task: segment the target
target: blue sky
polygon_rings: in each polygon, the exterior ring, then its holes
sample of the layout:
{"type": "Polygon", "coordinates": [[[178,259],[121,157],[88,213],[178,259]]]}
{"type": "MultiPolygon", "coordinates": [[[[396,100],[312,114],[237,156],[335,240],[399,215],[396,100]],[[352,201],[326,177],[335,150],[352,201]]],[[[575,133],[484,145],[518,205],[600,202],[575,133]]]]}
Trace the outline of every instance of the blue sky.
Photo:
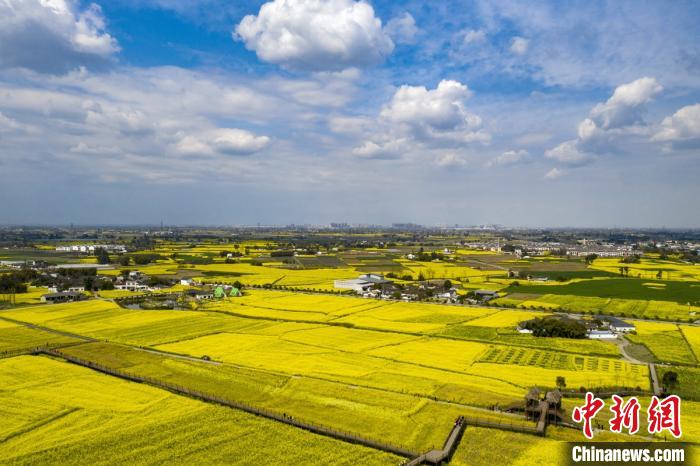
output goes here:
{"type": "Polygon", "coordinates": [[[515,226],[700,227],[700,58],[699,5],[695,2],[418,2],[359,2],[351,0],[281,0],[250,2],[151,0],[74,1],[66,0],[7,0],[0,9],[0,223],[219,224],[353,223],[500,224],[515,226]]]}

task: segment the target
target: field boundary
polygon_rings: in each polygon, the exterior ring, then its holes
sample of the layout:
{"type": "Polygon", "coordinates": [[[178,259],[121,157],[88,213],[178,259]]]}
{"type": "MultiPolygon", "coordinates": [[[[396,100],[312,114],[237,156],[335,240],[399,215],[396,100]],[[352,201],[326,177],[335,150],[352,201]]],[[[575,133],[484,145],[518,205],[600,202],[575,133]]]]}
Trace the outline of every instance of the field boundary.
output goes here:
{"type": "Polygon", "coordinates": [[[417,457],[419,454],[404,447],[390,444],[369,439],[353,433],[337,430],[330,427],[315,424],[299,420],[294,417],[222,398],[156,379],[142,376],[111,368],[64,353],[56,349],[46,349],[39,350],[36,354],[44,354],[60,358],[72,363],[123,379],[135,382],[142,383],[165,389],[174,393],[222,405],[229,407],[306,430],[310,432],[347,442],[364,446],[389,453],[408,458],[417,457]]]}

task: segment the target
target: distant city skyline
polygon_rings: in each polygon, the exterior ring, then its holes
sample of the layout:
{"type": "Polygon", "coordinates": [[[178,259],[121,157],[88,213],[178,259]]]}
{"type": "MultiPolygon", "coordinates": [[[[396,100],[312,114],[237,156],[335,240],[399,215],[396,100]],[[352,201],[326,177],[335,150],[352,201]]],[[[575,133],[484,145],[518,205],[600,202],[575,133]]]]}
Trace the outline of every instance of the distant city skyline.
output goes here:
{"type": "Polygon", "coordinates": [[[700,228],[700,212],[700,5],[695,2],[579,2],[463,1],[458,2],[319,0],[224,1],[116,0],[8,0],[0,6],[0,225],[132,225],[155,224],[185,225],[328,224],[332,222],[385,225],[410,222],[428,225],[502,225],[515,227],[700,228]]]}

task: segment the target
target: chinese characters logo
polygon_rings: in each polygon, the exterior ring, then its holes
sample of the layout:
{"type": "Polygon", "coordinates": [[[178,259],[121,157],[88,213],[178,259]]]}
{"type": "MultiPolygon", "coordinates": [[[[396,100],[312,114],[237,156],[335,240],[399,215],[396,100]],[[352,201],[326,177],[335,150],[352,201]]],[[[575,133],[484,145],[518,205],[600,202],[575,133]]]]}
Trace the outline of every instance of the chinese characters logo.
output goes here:
{"type": "MultiPolygon", "coordinates": [[[[674,394],[663,399],[653,396],[647,410],[648,429],[649,434],[661,433],[665,430],[669,431],[675,438],[679,438],[682,434],[680,422],[680,409],[681,399],[674,394]]],[[[640,403],[636,397],[631,397],[625,402],[619,395],[612,395],[613,404],[610,408],[613,415],[609,422],[611,432],[622,433],[624,428],[630,435],[639,432],[640,420],[640,403]]],[[[572,419],[577,423],[583,422],[582,430],[586,438],[593,439],[592,421],[598,412],[605,406],[605,402],[589,391],[585,397],[585,403],[581,406],[575,407],[572,413],[572,419]]]]}

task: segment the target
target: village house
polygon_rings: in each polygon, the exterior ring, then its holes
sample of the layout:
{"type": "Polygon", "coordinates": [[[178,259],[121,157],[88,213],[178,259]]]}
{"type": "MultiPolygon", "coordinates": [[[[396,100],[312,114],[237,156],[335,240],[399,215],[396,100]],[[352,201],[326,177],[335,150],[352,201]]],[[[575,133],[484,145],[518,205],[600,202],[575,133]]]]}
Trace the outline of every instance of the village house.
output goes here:
{"type": "Polygon", "coordinates": [[[391,284],[392,280],[387,280],[382,274],[361,274],[357,279],[341,280],[334,280],[334,288],[349,289],[359,293],[365,292],[377,285],[384,285],[391,284]]]}
{"type": "Polygon", "coordinates": [[[610,316],[604,318],[609,324],[609,328],[613,331],[619,333],[626,333],[631,332],[636,330],[636,327],[634,325],[615,317],[610,316]]]}
{"type": "Polygon", "coordinates": [[[59,292],[46,294],[41,296],[40,300],[44,303],[61,303],[66,302],[79,301],[85,298],[84,294],[78,292],[65,291],[67,292],[59,292]]]}
{"type": "Polygon", "coordinates": [[[498,292],[497,291],[480,289],[481,290],[476,290],[473,292],[475,297],[481,301],[486,302],[499,297],[500,296],[498,292]]]}

